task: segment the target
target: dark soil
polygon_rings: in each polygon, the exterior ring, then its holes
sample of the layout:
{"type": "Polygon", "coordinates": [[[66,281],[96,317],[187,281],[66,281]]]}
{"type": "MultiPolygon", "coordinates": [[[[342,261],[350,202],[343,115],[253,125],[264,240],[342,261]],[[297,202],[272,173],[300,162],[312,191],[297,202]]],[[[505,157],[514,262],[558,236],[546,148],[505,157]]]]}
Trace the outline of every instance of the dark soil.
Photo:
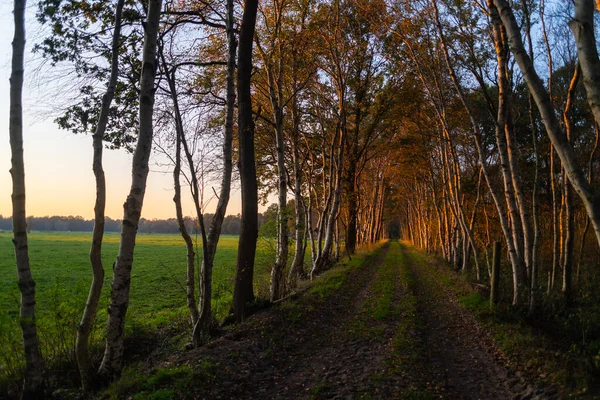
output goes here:
{"type": "Polygon", "coordinates": [[[480,327],[471,313],[465,310],[456,300],[455,296],[436,280],[434,275],[435,270],[415,263],[408,254],[408,265],[415,277],[415,293],[418,298],[419,312],[426,324],[423,332],[428,350],[428,364],[447,399],[544,399],[557,397],[555,391],[537,387],[526,382],[520,373],[507,366],[507,362],[490,337],[489,333],[480,327]]]}

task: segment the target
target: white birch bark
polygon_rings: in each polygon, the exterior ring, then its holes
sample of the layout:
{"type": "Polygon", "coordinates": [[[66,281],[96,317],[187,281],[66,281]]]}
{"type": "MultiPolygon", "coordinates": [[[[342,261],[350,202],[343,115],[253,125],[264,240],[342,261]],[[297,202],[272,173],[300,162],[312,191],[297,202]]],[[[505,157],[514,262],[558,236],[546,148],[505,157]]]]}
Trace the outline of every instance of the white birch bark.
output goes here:
{"type": "Polygon", "coordinates": [[[25,0],[14,0],[14,36],[12,44],[12,52],[10,88],[9,133],[11,152],[12,200],[13,243],[14,245],[19,287],[21,293],[19,321],[21,326],[25,361],[25,365],[22,398],[42,398],[43,390],[42,360],[36,326],[35,307],[35,282],[31,274],[28,247],[26,215],[26,200],[23,140],[22,94],[24,76],[25,18],[25,0]]]}
{"type": "MultiPolygon", "coordinates": [[[[292,139],[294,171],[294,188],[295,210],[295,245],[294,258],[288,276],[288,285],[290,289],[295,289],[297,285],[297,280],[304,275],[305,235],[306,230],[305,215],[306,208],[302,194],[302,170],[300,156],[299,142],[300,130],[299,128],[300,120],[297,97],[298,96],[294,95],[291,107],[292,111],[293,125],[292,139]]],[[[298,89],[294,86],[294,92],[297,93],[298,89]]]]}
{"type": "Polygon", "coordinates": [[[192,331],[193,344],[197,346],[201,343],[201,336],[209,330],[212,312],[212,274],[217,247],[230,196],[232,171],[233,167],[232,154],[235,101],[236,97],[235,88],[235,75],[237,43],[234,26],[233,0],[227,0],[227,32],[228,54],[226,80],[227,90],[225,129],[223,143],[223,172],[218,203],[209,230],[206,241],[206,247],[202,262],[204,289],[199,299],[199,318],[192,331]]]}
{"type": "MultiPolygon", "coordinates": [[[[480,163],[485,180],[497,210],[501,228],[507,244],[509,257],[513,270],[513,292],[514,290],[513,303],[516,299],[516,296],[518,292],[517,267],[519,260],[517,256],[517,252],[512,239],[512,235],[508,220],[508,216],[497,189],[494,186],[490,174],[487,162],[481,135],[480,128],[475,119],[474,113],[466,98],[464,91],[457,77],[446,47],[443,33],[441,33],[442,48],[445,60],[451,79],[463,106],[467,112],[473,133],[472,135],[474,140],[480,163]]],[[[435,7],[436,12],[438,7],[435,7]]]]}
{"type": "Polygon", "coordinates": [[[494,44],[497,57],[498,83],[498,106],[495,132],[504,186],[505,199],[510,217],[513,245],[516,252],[516,265],[513,265],[513,306],[520,305],[524,279],[525,264],[524,259],[524,240],[523,223],[517,204],[515,193],[515,181],[512,166],[516,163],[510,159],[508,139],[511,135],[509,104],[508,71],[507,59],[506,34],[498,15],[497,10],[492,1],[488,0],[488,6],[491,16],[494,35],[494,44]]]}
{"type": "Polygon", "coordinates": [[[288,242],[287,188],[287,176],[285,164],[285,145],[283,127],[282,86],[283,82],[283,55],[279,54],[278,77],[276,82],[271,67],[268,72],[269,78],[270,94],[275,122],[276,151],[278,179],[278,202],[277,225],[277,251],[275,264],[271,270],[270,293],[270,297],[271,301],[276,301],[283,297],[285,293],[285,284],[286,282],[284,273],[287,265],[289,247],[288,242]]]}
{"type": "Polygon", "coordinates": [[[575,0],[575,15],[569,24],[575,38],[577,45],[578,58],[587,95],[587,99],[596,121],[600,121],[600,60],[598,55],[597,46],[594,29],[594,0],[575,0]]]}
{"type": "Polygon", "coordinates": [[[101,258],[105,221],[106,185],[102,162],[103,152],[103,141],[108,121],[108,115],[115,91],[119,69],[119,57],[121,22],[121,15],[125,0],[119,0],[116,5],[114,29],[111,50],[111,70],[107,90],[102,99],[102,103],[97,125],[93,138],[93,170],[96,181],[95,219],[92,238],[92,243],[89,255],[93,277],[85,308],[78,328],[76,340],[76,356],[81,377],[83,392],[87,391],[94,386],[94,371],[89,350],[89,338],[92,331],[102,290],[105,273],[101,258]]]}
{"type": "Polygon", "coordinates": [[[332,199],[330,212],[326,215],[325,232],[325,241],[321,252],[310,272],[311,278],[325,269],[331,261],[331,254],[333,249],[335,222],[338,215],[339,207],[341,199],[342,179],[342,170],[343,172],[342,162],[344,154],[346,126],[345,111],[344,91],[340,90],[339,99],[339,106],[340,120],[338,128],[339,140],[337,143],[337,154],[336,159],[331,161],[330,176],[330,185],[333,189],[333,193],[328,197],[332,199]],[[333,172],[335,170],[335,177],[333,172]]]}
{"type": "Polygon", "coordinates": [[[114,266],[114,273],[111,290],[111,298],[109,306],[106,339],[106,347],[99,374],[107,379],[113,379],[121,373],[123,360],[125,316],[128,308],[131,273],[137,229],[142,209],[148,172],[148,164],[151,151],[153,134],[154,84],[157,66],[157,40],[162,4],[162,0],[148,0],[148,12],[145,29],[140,86],[139,133],[137,145],[133,156],[132,171],[132,180],[130,192],[124,204],[124,215],[118,256],[114,266]]]}

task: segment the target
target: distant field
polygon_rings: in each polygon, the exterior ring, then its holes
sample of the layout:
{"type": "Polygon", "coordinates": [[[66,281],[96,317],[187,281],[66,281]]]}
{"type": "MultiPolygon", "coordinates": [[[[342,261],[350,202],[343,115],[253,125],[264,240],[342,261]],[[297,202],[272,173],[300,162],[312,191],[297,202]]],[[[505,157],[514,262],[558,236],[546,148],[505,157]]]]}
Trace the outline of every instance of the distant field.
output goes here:
{"type": "MultiPolygon", "coordinates": [[[[29,248],[32,272],[36,284],[37,312],[40,335],[45,345],[56,342],[51,348],[59,346],[57,341],[70,342],[72,337],[59,338],[76,327],[84,306],[91,279],[91,269],[88,257],[91,233],[43,232],[32,232],[29,237],[29,248]]],[[[126,329],[148,328],[185,322],[188,315],[185,297],[185,282],[186,252],[184,243],[180,236],[175,234],[139,234],[136,245],[126,329]]],[[[19,346],[18,307],[19,294],[12,241],[12,232],[0,232],[0,368],[8,363],[8,347],[19,346]]],[[[213,281],[213,301],[219,318],[223,317],[232,299],[233,283],[238,240],[237,236],[223,236],[220,240],[215,262],[213,281]]],[[[105,236],[103,248],[103,262],[106,273],[102,303],[99,310],[99,327],[104,325],[112,275],[112,266],[118,253],[119,234],[110,233],[105,236]]],[[[256,292],[264,295],[268,289],[269,273],[275,253],[274,243],[264,240],[259,240],[256,262],[255,280],[256,292]]],[[[96,335],[102,335],[103,331],[99,328],[96,335]]]]}

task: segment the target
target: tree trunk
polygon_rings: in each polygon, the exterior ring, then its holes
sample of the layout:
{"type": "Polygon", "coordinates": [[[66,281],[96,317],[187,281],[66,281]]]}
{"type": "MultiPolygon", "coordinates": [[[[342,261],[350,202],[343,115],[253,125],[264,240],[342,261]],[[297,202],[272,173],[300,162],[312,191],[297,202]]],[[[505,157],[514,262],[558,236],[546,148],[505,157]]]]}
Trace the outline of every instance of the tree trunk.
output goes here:
{"type": "Polygon", "coordinates": [[[287,174],[285,164],[285,146],[283,125],[284,119],[282,100],[283,72],[283,55],[279,54],[278,76],[277,83],[274,77],[272,68],[268,68],[270,95],[273,109],[275,124],[276,152],[278,179],[278,201],[277,224],[277,250],[275,263],[271,271],[270,292],[270,300],[273,302],[282,298],[285,294],[285,269],[287,265],[288,253],[289,249],[288,242],[288,224],[287,201],[287,174]]]}
{"type": "Polygon", "coordinates": [[[149,0],[142,59],[142,67],[140,84],[139,133],[137,145],[133,156],[131,189],[124,206],[124,213],[118,257],[114,265],[114,274],[111,291],[111,297],[108,314],[106,341],[106,347],[99,374],[107,379],[113,379],[119,375],[122,369],[124,342],[124,327],[129,298],[130,283],[137,229],[142,209],[148,172],[148,164],[152,146],[153,130],[154,83],[156,71],[157,53],[157,38],[162,5],[162,0],[149,0]]]}
{"type": "MultiPolygon", "coordinates": [[[[171,99],[173,103],[173,111],[175,123],[176,137],[176,147],[175,164],[173,173],[174,181],[174,196],[173,200],[176,208],[176,217],[180,233],[186,245],[187,258],[186,267],[186,296],[192,327],[197,323],[199,315],[196,307],[195,284],[195,254],[193,241],[185,226],[182,209],[181,200],[181,186],[180,182],[181,164],[181,157],[182,143],[189,163],[191,157],[187,145],[183,124],[183,118],[180,110],[176,82],[176,68],[170,70],[161,51],[161,60],[163,64],[165,77],[168,83],[171,99]]],[[[192,188],[192,193],[196,193],[198,185],[196,179],[193,164],[189,164],[189,168],[193,183],[192,188]]],[[[197,209],[199,208],[198,199],[194,195],[194,199],[197,209]]],[[[203,250],[205,248],[203,239],[203,250]]]]}
{"type": "MultiPolygon", "coordinates": [[[[590,155],[588,163],[588,174],[587,178],[589,183],[592,184],[594,178],[593,171],[593,164],[596,152],[600,143],[600,129],[597,123],[595,123],[595,143],[590,155]]],[[[578,280],[580,275],[580,269],[583,258],[584,249],[589,228],[590,223],[589,218],[590,217],[586,217],[585,226],[581,237],[581,241],[579,250],[577,266],[576,275],[576,280],[578,280]]]]}
{"type": "Polygon", "coordinates": [[[10,81],[10,102],[9,131],[11,151],[11,171],[13,189],[12,198],[12,207],[13,239],[18,277],[18,285],[21,293],[19,322],[21,326],[25,361],[25,366],[22,399],[43,399],[43,385],[42,362],[36,325],[35,312],[35,283],[31,274],[28,250],[28,244],[26,214],[26,199],[23,142],[22,92],[24,76],[25,16],[24,17],[26,0],[14,0],[14,16],[15,30],[12,46],[12,66],[10,81]]]}
{"type": "MultiPolygon", "coordinates": [[[[537,310],[538,294],[538,257],[540,242],[538,215],[538,198],[539,176],[539,158],[538,137],[534,113],[534,100],[530,93],[528,97],[528,108],[530,128],[531,130],[535,161],[535,172],[532,193],[532,207],[533,225],[532,229],[533,241],[531,250],[530,279],[530,291],[528,315],[533,316],[537,310]]],[[[522,0],[521,3],[523,8],[525,19],[525,27],[528,44],[529,57],[533,58],[533,43],[531,35],[531,11],[526,0],[522,0]]]]}
{"type": "MultiPolygon", "coordinates": [[[[293,261],[289,272],[288,281],[288,285],[290,289],[295,289],[297,285],[297,280],[305,275],[304,271],[305,241],[303,240],[306,231],[305,216],[305,209],[304,200],[302,196],[302,168],[300,160],[299,141],[300,131],[299,127],[300,119],[296,95],[293,96],[291,109],[292,107],[293,129],[292,138],[294,170],[295,225],[295,252],[293,261]]],[[[293,91],[297,92],[296,87],[293,91]]]]}
{"type": "MultiPolygon", "coordinates": [[[[180,118],[176,118],[176,148],[175,165],[173,173],[174,179],[174,196],[173,200],[176,208],[176,217],[180,233],[186,245],[186,254],[187,258],[186,269],[186,293],[187,305],[190,312],[190,319],[193,327],[198,320],[199,315],[196,307],[195,288],[195,254],[193,241],[186,229],[182,210],[181,197],[181,186],[180,182],[181,162],[181,145],[182,141],[181,132],[182,128],[180,118]]],[[[177,96],[173,92],[172,96],[177,96]]]]}
{"type": "Polygon", "coordinates": [[[554,157],[554,153],[555,151],[551,143],[550,146],[550,174],[552,198],[552,221],[553,243],[553,253],[550,283],[548,290],[550,292],[554,288],[556,280],[556,276],[560,260],[559,253],[559,225],[560,221],[558,215],[558,200],[556,182],[555,174],[556,164],[554,157]]]}
{"type": "Polygon", "coordinates": [[[95,373],[89,351],[89,338],[92,331],[102,290],[104,278],[104,270],[101,258],[105,219],[106,188],[105,177],[102,163],[103,151],[103,141],[108,121],[108,115],[115,91],[119,69],[118,65],[120,41],[121,18],[124,0],[119,0],[116,5],[115,18],[115,23],[112,42],[111,69],[107,90],[102,99],[102,104],[97,126],[93,136],[93,170],[96,181],[96,197],[94,209],[95,216],[91,247],[89,255],[93,277],[84,311],[78,328],[76,340],[76,357],[81,378],[83,391],[87,392],[94,384],[95,373]]]}
{"type": "Polygon", "coordinates": [[[330,211],[326,218],[325,242],[321,253],[310,273],[311,277],[323,271],[331,262],[331,255],[333,248],[333,244],[336,217],[338,217],[339,205],[341,200],[342,178],[342,170],[343,172],[342,162],[344,155],[345,135],[346,131],[345,108],[342,93],[340,96],[340,106],[339,110],[341,119],[338,127],[339,137],[339,141],[337,146],[338,150],[337,156],[335,162],[332,158],[331,163],[335,164],[335,177],[331,174],[331,179],[334,183],[333,194],[333,198],[330,211]]]}
{"type": "MultiPolygon", "coordinates": [[[[358,212],[356,186],[356,158],[350,157],[351,161],[348,170],[347,181],[348,185],[346,194],[348,198],[348,210],[349,218],[346,239],[346,249],[349,254],[354,254],[357,242],[357,218],[358,212]]],[[[354,135],[358,135],[357,131],[354,135]]]]}
{"type": "MultiPolygon", "coordinates": [[[[574,209],[572,188],[570,182],[564,176],[564,194],[566,217],[566,230],[564,246],[563,271],[563,275],[562,290],[566,303],[570,304],[572,300],[572,281],[573,259],[574,237],[574,209]]],[[[564,125],[568,140],[572,145],[572,126],[569,114],[572,107],[574,92],[578,84],[581,72],[580,65],[578,64],[573,75],[568,91],[567,98],[563,114],[564,125]]]]}
{"type": "Polygon", "coordinates": [[[498,300],[498,293],[500,276],[501,244],[499,241],[495,241],[493,249],[493,261],[491,278],[490,303],[490,309],[494,309],[496,304],[498,300]]]}
{"type": "Polygon", "coordinates": [[[507,140],[509,129],[509,102],[508,73],[506,41],[506,34],[500,20],[496,9],[491,0],[488,0],[488,5],[491,16],[494,32],[494,39],[496,51],[498,68],[498,105],[496,127],[496,138],[504,186],[505,197],[511,222],[512,241],[516,252],[517,263],[513,267],[513,307],[521,304],[521,293],[523,288],[524,264],[524,243],[523,222],[517,206],[513,182],[512,164],[509,159],[509,154],[507,140]]]}
{"type": "MultiPolygon", "coordinates": [[[[596,121],[600,122],[600,61],[597,49],[597,43],[594,34],[594,0],[575,0],[575,18],[570,21],[569,25],[576,40],[579,62],[587,95],[587,99],[596,121]]],[[[597,231],[598,239],[600,242],[600,231],[597,231]]],[[[597,198],[596,202],[600,202],[597,198]]]]}
{"type": "Polygon", "coordinates": [[[355,94],[356,109],[354,115],[354,130],[349,147],[349,152],[348,156],[349,162],[346,180],[347,180],[347,190],[345,195],[348,199],[348,223],[346,235],[346,249],[349,254],[354,254],[357,245],[358,217],[358,209],[357,166],[359,160],[358,139],[360,134],[361,118],[361,105],[364,95],[363,90],[361,87],[355,94]]]}
{"type": "Polygon", "coordinates": [[[563,273],[562,292],[566,303],[569,304],[572,302],[572,296],[573,292],[572,285],[573,256],[574,240],[574,212],[572,188],[568,181],[565,179],[565,194],[566,224],[566,228],[564,248],[563,273]]]}
{"type": "Polygon", "coordinates": [[[239,166],[241,185],[242,208],[240,233],[237,260],[237,269],[234,290],[233,302],[235,319],[239,322],[244,319],[247,312],[246,307],[248,303],[254,301],[253,282],[254,262],[258,232],[258,199],[254,147],[254,121],[252,115],[251,83],[252,67],[252,50],[258,4],[258,0],[246,0],[244,9],[239,37],[238,68],[238,123],[239,145],[239,166]]]}
{"type": "Polygon", "coordinates": [[[234,27],[233,0],[227,0],[227,29],[228,49],[227,72],[226,80],[227,84],[226,115],[223,143],[223,173],[218,202],[207,236],[206,247],[203,251],[205,255],[202,261],[202,268],[204,279],[204,289],[199,300],[199,318],[193,329],[192,337],[194,346],[200,345],[202,335],[207,333],[210,327],[212,306],[211,307],[212,293],[212,274],[215,256],[222,226],[230,197],[232,171],[233,167],[232,160],[232,150],[235,103],[235,71],[237,44],[234,27]]]}

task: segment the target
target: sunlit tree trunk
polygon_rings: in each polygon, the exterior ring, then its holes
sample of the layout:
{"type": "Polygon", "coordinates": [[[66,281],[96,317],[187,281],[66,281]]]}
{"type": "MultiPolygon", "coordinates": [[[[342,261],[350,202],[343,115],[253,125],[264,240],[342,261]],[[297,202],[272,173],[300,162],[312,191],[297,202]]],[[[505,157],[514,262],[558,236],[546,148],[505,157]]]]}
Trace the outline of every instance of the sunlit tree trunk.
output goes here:
{"type": "Polygon", "coordinates": [[[321,272],[328,266],[331,261],[331,255],[333,248],[335,224],[337,218],[341,199],[342,183],[342,162],[344,154],[346,126],[345,115],[345,107],[343,97],[343,90],[340,96],[339,104],[340,120],[338,130],[337,152],[336,159],[330,162],[335,163],[335,177],[332,173],[331,178],[333,185],[333,189],[331,207],[326,219],[324,240],[325,240],[321,254],[315,265],[311,270],[311,277],[321,272]]]}
{"type": "MultiPolygon", "coordinates": [[[[482,170],[480,169],[479,171],[477,187],[477,194],[476,199],[474,203],[471,218],[469,224],[469,228],[470,232],[474,232],[476,216],[477,216],[477,211],[480,201],[481,196],[481,192],[482,170]]],[[[481,270],[479,262],[479,252],[475,243],[474,235],[472,234],[469,239],[470,243],[473,253],[475,263],[476,277],[477,281],[481,281],[481,270]]]]}
{"type": "MultiPolygon", "coordinates": [[[[540,157],[538,145],[538,135],[534,113],[534,100],[530,93],[528,97],[529,118],[535,161],[535,172],[532,193],[532,205],[533,225],[532,230],[533,240],[531,252],[531,260],[529,276],[530,280],[530,291],[528,315],[533,316],[537,310],[538,294],[539,290],[538,283],[538,260],[540,241],[538,215],[538,204],[539,172],[540,165],[539,160],[540,157]]],[[[531,10],[528,4],[528,0],[522,0],[521,2],[525,18],[525,28],[528,44],[529,55],[533,58],[533,43],[531,35],[531,10]]]]}
{"type": "MultiPolygon", "coordinates": [[[[594,123],[595,129],[595,143],[590,155],[588,163],[588,174],[587,178],[589,183],[592,184],[594,177],[593,162],[600,143],[600,129],[597,123],[594,123]]],[[[582,235],[581,236],[581,241],[579,250],[577,266],[576,275],[576,280],[578,280],[580,275],[580,270],[581,264],[583,260],[584,249],[590,224],[589,221],[589,217],[586,217],[586,220],[582,235]]]]}
{"type": "MultiPolygon", "coordinates": [[[[552,262],[549,283],[547,290],[548,294],[553,289],[559,262],[559,232],[558,203],[556,181],[556,171],[555,173],[556,163],[554,157],[554,148],[551,142],[549,147],[550,181],[552,199],[552,262]]],[[[540,0],[539,5],[539,13],[542,35],[547,55],[548,77],[547,83],[549,99],[553,99],[553,63],[552,50],[545,21],[545,0],[540,0]]],[[[530,91],[530,96],[531,102],[535,100],[530,91]]]]}
{"type": "MultiPolygon", "coordinates": [[[[572,282],[573,260],[574,236],[574,209],[572,187],[566,176],[563,183],[566,215],[566,231],[564,244],[563,267],[563,274],[562,291],[567,304],[571,303],[572,297],[572,282]]],[[[578,64],[573,75],[567,94],[567,98],[563,114],[563,120],[568,140],[572,143],[572,125],[570,117],[570,113],[572,106],[574,94],[579,81],[581,72],[580,65],[578,64]]]]}
{"type": "MultiPolygon", "coordinates": [[[[289,247],[288,244],[288,224],[287,201],[287,174],[285,163],[284,119],[282,99],[283,100],[282,88],[283,84],[283,55],[279,54],[279,59],[277,73],[277,78],[275,78],[272,66],[268,69],[270,98],[274,116],[275,126],[276,150],[278,181],[278,199],[277,226],[277,244],[276,261],[271,271],[270,294],[271,301],[275,301],[284,296],[286,279],[284,275],[287,264],[289,247]]],[[[281,53],[282,50],[281,45],[279,51],[281,53]]]]}
{"type": "Polygon", "coordinates": [[[92,331],[102,290],[104,278],[104,270],[101,258],[105,221],[106,185],[102,162],[103,152],[103,141],[108,121],[108,115],[115,91],[119,69],[118,65],[120,44],[121,18],[124,0],[119,0],[116,5],[115,20],[111,50],[111,70],[107,90],[102,99],[100,114],[93,138],[93,170],[96,182],[96,197],[94,209],[95,214],[91,248],[89,254],[93,277],[84,311],[78,328],[76,340],[76,356],[84,393],[94,386],[94,379],[95,373],[89,351],[89,338],[92,331]]]}
{"type": "Polygon", "coordinates": [[[23,139],[22,92],[24,78],[25,12],[26,0],[15,0],[13,13],[15,27],[12,45],[12,57],[10,83],[10,98],[9,133],[11,150],[12,202],[13,241],[15,252],[19,288],[21,293],[19,321],[21,325],[25,362],[22,399],[43,399],[43,387],[42,360],[36,326],[35,309],[35,282],[31,274],[28,247],[26,212],[25,171],[24,172],[23,139]]]}
{"type": "Polygon", "coordinates": [[[114,265],[114,272],[108,316],[106,339],[106,347],[99,374],[108,379],[112,379],[120,374],[122,367],[124,343],[124,329],[126,312],[128,307],[131,273],[137,229],[142,209],[148,171],[148,164],[151,151],[153,134],[154,82],[156,72],[157,52],[157,38],[162,5],[162,0],[149,0],[142,58],[142,67],[140,84],[139,133],[137,145],[133,156],[131,189],[124,205],[124,213],[119,250],[117,260],[114,265]]]}
{"type": "MultiPolygon", "coordinates": [[[[291,106],[293,123],[292,144],[294,171],[294,188],[295,210],[295,249],[293,262],[289,272],[288,283],[290,289],[295,289],[297,284],[298,278],[304,277],[304,258],[306,246],[305,241],[306,223],[304,198],[302,196],[302,166],[300,158],[299,140],[300,138],[300,116],[297,97],[298,96],[294,95],[291,106]]],[[[299,91],[295,87],[294,92],[299,91]]]]}
{"type": "Polygon", "coordinates": [[[513,164],[510,159],[507,140],[510,135],[509,106],[508,68],[507,61],[506,34],[498,16],[497,11],[491,0],[487,0],[492,20],[494,35],[494,43],[496,51],[498,68],[498,105],[496,126],[495,130],[501,170],[504,184],[505,197],[511,222],[512,238],[516,252],[517,264],[513,266],[513,305],[517,306],[521,304],[524,279],[524,241],[523,222],[518,209],[513,180],[514,175],[512,169],[513,164]]]}

